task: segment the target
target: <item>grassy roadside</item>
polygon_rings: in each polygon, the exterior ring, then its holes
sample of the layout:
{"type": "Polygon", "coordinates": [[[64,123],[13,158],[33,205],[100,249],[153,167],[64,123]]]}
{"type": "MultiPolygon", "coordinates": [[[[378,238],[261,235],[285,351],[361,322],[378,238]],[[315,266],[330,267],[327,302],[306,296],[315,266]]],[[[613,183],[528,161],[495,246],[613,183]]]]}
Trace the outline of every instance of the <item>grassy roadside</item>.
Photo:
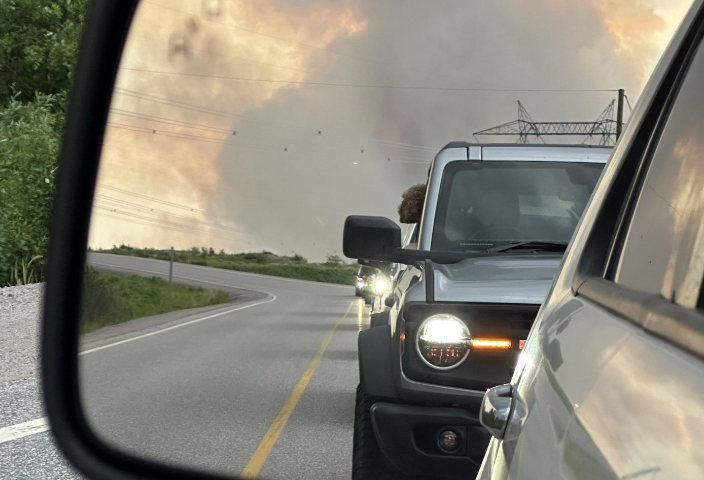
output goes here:
{"type": "Polygon", "coordinates": [[[228,295],[225,291],[206,289],[177,284],[169,286],[168,282],[158,278],[99,271],[87,269],[84,281],[81,333],[85,334],[103,327],[124,322],[132,319],[185,309],[221,304],[230,300],[228,295]]]}
{"type": "MultiPolygon", "coordinates": [[[[310,263],[304,258],[299,255],[285,256],[276,255],[270,252],[260,252],[232,254],[221,251],[217,253],[211,248],[193,248],[189,250],[176,250],[174,257],[177,262],[275,276],[312,281],[349,285],[354,285],[356,269],[354,265],[345,264],[340,258],[334,255],[328,256],[328,260],[323,263],[310,263]]],[[[137,248],[123,245],[109,249],[94,250],[97,253],[106,253],[164,260],[169,260],[169,250],[137,248]]]]}

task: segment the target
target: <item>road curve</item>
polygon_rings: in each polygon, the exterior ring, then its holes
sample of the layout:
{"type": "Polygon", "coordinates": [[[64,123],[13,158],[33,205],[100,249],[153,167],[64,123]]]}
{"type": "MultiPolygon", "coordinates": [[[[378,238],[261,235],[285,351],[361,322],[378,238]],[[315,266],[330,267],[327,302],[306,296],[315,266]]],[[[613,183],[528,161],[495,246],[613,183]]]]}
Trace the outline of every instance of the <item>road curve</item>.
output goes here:
{"type": "MultiPolygon", "coordinates": [[[[259,478],[303,479],[307,478],[346,479],[350,477],[354,394],[358,379],[356,352],[356,334],[369,321],[365,309],[354,296],[352,287],[293,280],[175,263],[174,276],[176,281],[222,288],[230,287],[264,293],[259,298],[195,314],[84,346],[80,366],[83,401],[96,432],[122,449],[165,462],[221,473],[236,474],[261,470],[259,478]]],[[[168,275],[168,262],[113,255],[89,254],[89,264],[146,275],[168,275]]]]}

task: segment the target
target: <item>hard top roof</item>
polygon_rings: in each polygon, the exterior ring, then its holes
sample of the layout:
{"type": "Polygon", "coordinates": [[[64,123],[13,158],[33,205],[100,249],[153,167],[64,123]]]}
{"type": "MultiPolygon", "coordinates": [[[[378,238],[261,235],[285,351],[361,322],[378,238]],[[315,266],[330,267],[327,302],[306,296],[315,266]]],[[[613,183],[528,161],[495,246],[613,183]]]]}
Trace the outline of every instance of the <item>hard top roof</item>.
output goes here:
{"type": "Polygon", "coordinates": [[[473,160],[498,161],[562,161],[575,162],[606,163],[614,147],[609,146],[558,144],[520,144],[512,143],[508,144],[498,143],[472,143],[459,141],[449,143],[439,151],[438,156],[447,150],[465,148],[468,153],[468,159],[473,160]]]}

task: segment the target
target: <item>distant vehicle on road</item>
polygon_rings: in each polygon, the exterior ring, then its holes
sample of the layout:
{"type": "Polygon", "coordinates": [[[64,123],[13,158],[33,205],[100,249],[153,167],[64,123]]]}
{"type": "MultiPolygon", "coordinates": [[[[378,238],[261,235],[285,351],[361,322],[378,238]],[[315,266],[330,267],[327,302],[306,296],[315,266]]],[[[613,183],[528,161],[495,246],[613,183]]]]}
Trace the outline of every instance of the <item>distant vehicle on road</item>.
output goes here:
{"type": "Polygon", "coordinates": [[[704,437],[704,304],[704,226],[704,92],[704,51],[702,47],[704,7],[698,1],[683,23],[644,92],[595,193],[531,333],[511,382],[488,391],[481,410],[481,421],[494,436],[480,471],[480,480],[533,479],[549,480],[636,479],[704,479],[704,450],[696,440],[704,437]]]}
{"type": "Polygon", "coordinates": [[[371,278],[375,275],[376,269],[370,266],[366,265],[360,265],[356,275],[355,284],[355,295],[358,297],[363,297],[367,295],[371,294],[372,288],[371,278]]]}
{"type": "MultiPolygon", "coordinates": [[[[400,263],[392,263],[388,269],[387,275],[388,279],[388,287],[384,290],[377,293],[371,303],[371,327],[388,323],[388,308],[393,306],[394,301],[393,292],[400,278],[407,269],[407,265],[400,263]]],[[[402,240],[402,248],[417,248],[419,224],[408,224],[402,240]]]]}
{"type": "Polygon", "coordinates": [[[418,229],[418,249],[403,249],[400,230],[393,221],[380,217],[348,217],[345,227],[344,252],[349,257],[404,263],[409,266],[396,285],[385,322],[377,321],[372,328],[359,333],[360,382],[356,400],[353,466],[353,479],[417,478],[412,475],[469,477],[477,472],[490,437],[479,422],[479,408],[486,389],[508,381],[517,363],[518,356],[571,237],[612,149],[608,147],[570,146],[484,145],[454,142],[442,149],[432,162],[423,217],[418,229]]]}

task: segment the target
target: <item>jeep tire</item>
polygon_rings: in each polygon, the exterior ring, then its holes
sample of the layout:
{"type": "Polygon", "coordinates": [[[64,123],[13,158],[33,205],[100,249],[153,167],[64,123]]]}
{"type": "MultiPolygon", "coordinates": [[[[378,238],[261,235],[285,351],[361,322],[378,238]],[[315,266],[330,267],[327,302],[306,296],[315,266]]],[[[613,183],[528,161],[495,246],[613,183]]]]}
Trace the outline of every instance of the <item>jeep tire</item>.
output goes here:
{"type": "Polygon", "coordinates": [[[366,393],[361,383],[357,388],[355,407],[353,447],[352,480],[399,480],[404,478],[389,462],[379,448],[373,428],[370,409],[372,405],[376,402],[376,398],[366,393]]]}

